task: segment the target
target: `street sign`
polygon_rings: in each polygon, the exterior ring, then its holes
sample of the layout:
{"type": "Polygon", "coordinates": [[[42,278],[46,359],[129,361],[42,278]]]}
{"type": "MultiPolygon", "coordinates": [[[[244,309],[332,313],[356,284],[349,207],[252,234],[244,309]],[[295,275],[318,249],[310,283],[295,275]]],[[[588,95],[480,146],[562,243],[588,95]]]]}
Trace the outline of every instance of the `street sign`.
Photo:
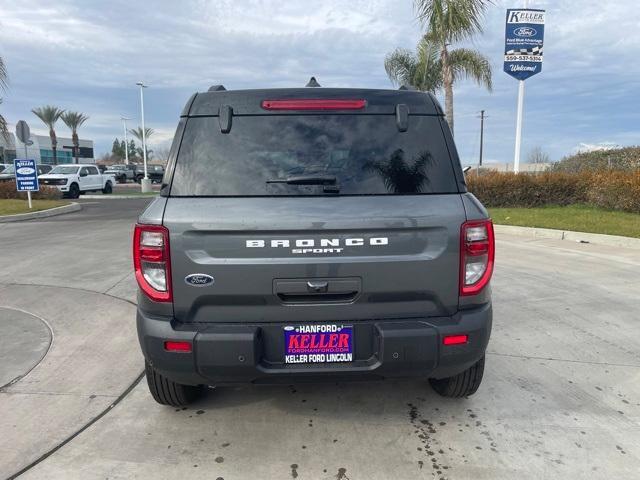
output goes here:
{"type": "Polygon", "coordinates": [[[16,183],[17,191],[25,191],[30,192],[39,190],[39,185],[35,159],[16,159],[14,160],[16,183]]]}
{"type": "Polygon", "coordinates": [[[28,125],[24,120],[20,120],[16,125],[16,135],[19,140],[24,144],[28,144],[30,136],[30,129],[28,125]]]}
{"type": "Polygon", "coordinates": [[[505,44],[504,71],[518,80],[524,80],[542,71],[545,11],[537,9],[508,9],[506,17],[505,44]]]}

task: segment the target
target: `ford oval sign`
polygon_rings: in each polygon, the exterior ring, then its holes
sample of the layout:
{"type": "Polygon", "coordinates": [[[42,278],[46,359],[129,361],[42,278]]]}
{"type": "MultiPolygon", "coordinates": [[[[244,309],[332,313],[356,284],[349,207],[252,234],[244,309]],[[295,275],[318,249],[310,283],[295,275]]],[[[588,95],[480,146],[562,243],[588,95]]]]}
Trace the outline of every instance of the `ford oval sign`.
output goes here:
{"type": "Polygon", "coordinates": [[[537,35],[537,31],[533,28],[529,27],[519,27],[514,30],[514,34],[519,37],[533,37],[537,35]]]}
{"type": "Polygon", "coordinates": [[[191,286],[202,287],[209,285],[214,283],[214,277],[206,274],[197,273],[195,274],[191,274],[185,277],[185,283],[191,286]]]}
{"type": "Polygon", "coordinates": [[[22,167],[17,169],[17,173],[21,175],[31,175],[36,172],[35,171],[33,168],[27,167],[22,167]]]}

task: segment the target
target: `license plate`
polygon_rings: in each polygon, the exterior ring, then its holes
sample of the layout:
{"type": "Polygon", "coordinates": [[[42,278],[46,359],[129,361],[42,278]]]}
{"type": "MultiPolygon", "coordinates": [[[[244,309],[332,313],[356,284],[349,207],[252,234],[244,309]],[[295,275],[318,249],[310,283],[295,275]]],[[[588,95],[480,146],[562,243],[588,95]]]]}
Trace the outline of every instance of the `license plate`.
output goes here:
{"type": "Polygon", "coordinates": [[[289,364],[306,363],[325,363],[348,362],[353,361],[353,326],[323,324],[321,325],[296,325],[284,327],[285,353],[285,363],[289,364]]]}

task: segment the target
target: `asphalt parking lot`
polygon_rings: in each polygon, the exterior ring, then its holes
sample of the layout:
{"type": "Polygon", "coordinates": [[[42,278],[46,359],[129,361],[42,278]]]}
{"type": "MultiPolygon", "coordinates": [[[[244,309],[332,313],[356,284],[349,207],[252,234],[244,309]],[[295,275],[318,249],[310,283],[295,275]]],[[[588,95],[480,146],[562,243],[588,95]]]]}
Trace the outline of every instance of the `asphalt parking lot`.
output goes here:
{"type": "Polygon", "coordinates": [[[497,238],[497,265],[493,282],[495,317],[484,380],[476,396],[461,400],[442,399],[421,380],[215,389],[187,410],[155,405],[141,376],[143,367],[135,333],[135,282],[131,273],[130,238],[136,216],[149,199],[126,200],[81,200],[84,210],[55,218],[0,225],[0,413],[0,478],[51,479],[107,479],[153,478],[370,480],[375,479],[479,479],[638,478],[640,467],[640,318],[639,307],[640,251],[555,240],[536,240],[503,236],[497,238]]]}

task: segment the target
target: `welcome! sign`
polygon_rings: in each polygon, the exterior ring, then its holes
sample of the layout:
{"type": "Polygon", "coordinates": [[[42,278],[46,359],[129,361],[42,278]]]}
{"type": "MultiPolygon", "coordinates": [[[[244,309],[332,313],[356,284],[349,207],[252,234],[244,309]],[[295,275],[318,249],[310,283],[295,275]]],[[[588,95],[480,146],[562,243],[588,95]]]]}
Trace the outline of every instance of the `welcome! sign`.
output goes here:
{"type": "Polygon", "coordinates": [[[542,71],[545,16],[545,11],[536,9],[508,9],[506,19],[504,71],[518,80],[524,80],[542,71]]]}

